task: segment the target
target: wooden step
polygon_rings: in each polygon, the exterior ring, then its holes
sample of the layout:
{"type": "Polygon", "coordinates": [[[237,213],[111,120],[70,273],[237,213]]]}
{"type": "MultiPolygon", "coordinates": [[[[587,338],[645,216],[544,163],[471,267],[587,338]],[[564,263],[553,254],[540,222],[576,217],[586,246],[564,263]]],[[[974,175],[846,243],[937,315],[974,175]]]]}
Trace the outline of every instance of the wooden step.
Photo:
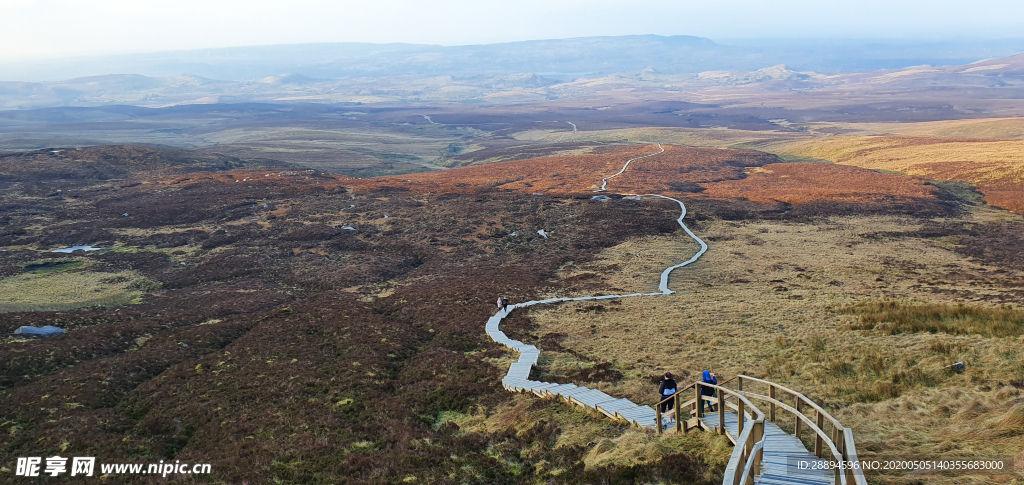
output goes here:
{"type": "Polygon", "coordinates": [[[596,405],[596,409],[613,419],[618,419],[617,412],[621,410],[626,410],[639,407],[627,398],[621,398],[613,401],[605,402],[596,405]]]}
{"type": "Polygon", "coordinates": [[[573,395],[571,398],[572,401],[586,407],[593,408],[598,404],[614,400],[616,399],[599,390],[591,390],[590,392],[573,395]]]}

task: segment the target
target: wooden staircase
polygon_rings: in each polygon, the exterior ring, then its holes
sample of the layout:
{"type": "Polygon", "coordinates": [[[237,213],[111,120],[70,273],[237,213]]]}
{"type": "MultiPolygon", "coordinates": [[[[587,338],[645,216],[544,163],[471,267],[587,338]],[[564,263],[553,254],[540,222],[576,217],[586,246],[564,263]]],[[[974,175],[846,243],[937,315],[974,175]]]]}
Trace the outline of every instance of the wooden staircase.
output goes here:
{"type": "Polygon", "coordinates": [[[743,375],[738,375],[718,385],[693,383],[655,406],[658,434],[668,431],[686,432],[694,428],[726,435],[735,446],[725,473],[723,485],[753,484],[844,485],[867,485],[861,469],[848,467],[844,469],[828,466],[829,462],[857,462],[853,433],[806,396],[776,383],[743,375]],[[751,400],[766,403],[769,411],[765,415],[751,400]],[[791,419],[779,420],[778,409],[791,415],[791,419]],[[768,389],[766,395],[752,391],[752,386],[768,389]],[[661,404],[668,404],[672,410],[662,416],[661,404]],[[702,389],[714,389],[714,396],[702,395],[702,389]],[[705,415],[706,404],[711,404],[716,411],[705,415]],[[810,437],[812,452],[802,441],[810,437]],[[725,386],[730,382],[736,382],[736,390],[725,386]],[[666,418],[675,426],[665,429],[666,418]],[[685,400],[691,390],[693,399],[685,400]]]}

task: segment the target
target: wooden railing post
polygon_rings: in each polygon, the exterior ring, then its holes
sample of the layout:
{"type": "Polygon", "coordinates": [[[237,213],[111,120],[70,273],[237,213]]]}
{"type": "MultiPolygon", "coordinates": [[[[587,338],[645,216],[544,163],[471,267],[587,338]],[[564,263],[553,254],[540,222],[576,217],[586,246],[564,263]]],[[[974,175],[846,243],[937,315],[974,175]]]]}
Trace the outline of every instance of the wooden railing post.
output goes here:
{"type": "Polygon", "coordinates": [[[755,442],[753,430],[748,436],[748,439],[743,443],[745,456],[749,458],[750,454],[753,450],[753,446],[755,442]]]}
{"type": "Polygon", "coordinates": [[[720,434],[725,435],[726,431],[724,419],[725,419],[725,409],[724,392],[718,389],[717,397],[718,397],[717,401],[719,421],[720,430],[720,434]]]}
{"type": "MultiPolygon", "coordinates": [[[[754,438],[753,433],[748,435],[747,439],[744,443],[744,465],[750,460],[751,456],[755,442],[754,438]]],[[[743,476],[743,483],[746,485],[754,485],[753,474],[743,476]]]]}
{"type": "MultiPolygon", "coordinates": [[[[796,416],[795,431],[795,435],[798,439],[801,437],[802,423],[800,416],[796,416]]],[[[796,409],[800,415],[802,413],[802,400],[798,397],[796,397],[796,409]]]]}
{"type": "Polygon", "coordinates": [[[703,409],[704,411],[704,404],[702,400],[701,387],[700,383],[696,383],[694,387],[695,389],[695,395],[696,399],[695,403],[696,407],[696,416],[699,418],[704,416],[703,409]]]}
{"type": "Polygon", "coordinates": [[[744,417],[745,405],[743,399],[737,399],[738,408],[737,406],[738,422],[738,427],[737,436],[743,433],[744,425],[744,417]]]}
{"type": "Polygon", "coordinates": [[[680,410],[680,398],[681,392],[674,393],[674,408],[676,423],[676,432],[678,433],[683,432],[683,421],[681,417],[680,410]]]}
{"type": "MultiPolygon", "coordinates": [[[[814,453],[818,458],[822,457],[823,438],[819,434],[815,433],[815,448],[814,453]]],[[[816,411],[816,425],[820,430],[823,426],[824,420],[824,416],[821,411],[816,411]]]]}
{"type": "Polygon", "coordinates": [[[843,428],[833,426],[833,442],[840,453],[840,455],[844,460],[847,456],[845,446],[845,442],[844,437],[843,428]]]}
{"type": "MultiPolygon", "coordinates": [[[[774,423],[776,419],[776,406],[774,402],[770,402],[769,411],[769,420],[774,423]]],[[[769,396],[772,400],[776,398],[776,389],[774,385],[769,385],[769,396]]]]}
{"type": "Polygon", "coordinates": [[[655,405],[656,417],[657,435],[662,435],[662,417],[661,408],[662,406],[660,402],[655,405]]]}
{"type": "MultiPolygon", "coordinates": [[[[752,435],[755,443],[762,441],[764,434],[764,424],[762,420],[761,422],[755,422],[752,435]]],[[[760,475],[760,465],[763,458],[763,448],[756,452],[756,456],[754,458],[753,473],[754,477],[760,475]]]]}
{"type": "MultiPolygon", "coordinates": [[[[841,428],[837,427],[833,423],[833,442],[836,447],[842,461],[846,461],[847,456],[845,448],[845,444],[844,435],[841,428]]],[[[835,475],[835,484],[841,484],[842,482],[840,476],[846,473],[838,469],[843,467],[837,467],[835,475]]]]}
{"type": "Polygon", "coordinates": [[[739,391],[743,391],[743,377],[741,376],[737,376],[738,385],[738,389],[739,391]]]}

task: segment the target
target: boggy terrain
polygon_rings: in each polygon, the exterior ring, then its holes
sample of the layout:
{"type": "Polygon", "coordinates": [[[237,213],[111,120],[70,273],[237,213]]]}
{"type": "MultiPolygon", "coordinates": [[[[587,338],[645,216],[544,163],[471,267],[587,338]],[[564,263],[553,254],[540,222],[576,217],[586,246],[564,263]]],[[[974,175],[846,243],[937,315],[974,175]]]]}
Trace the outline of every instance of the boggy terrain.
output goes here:
{"type": "MultiPolygon", "coordinates": [[[[69,333],[45,339],[8,338],[0,348],[1,459],[6,466],[20,456],[96,456],[100,462],[154,463],[162,459],[212,464],[212,476],[188,476],[183,482],[280,483],[718,483],[729,448],[711,434],[658,438],[560,404],[505,392],[499,382],[512,355],[487,339],[482,329],[498,294],[517,301],[553,294],[592,294],[643,283],[650,265],[616,261],[633,253],[671,257],[687,248],[665,243],[679,240],[676,205],[658,200],[593,200],[593,187],[631,157],[656,151],[656,146],[606,146],[589,155],[505,162],[432,173],[360,179],[227,157],[199,159],[181,152],[134,147],[91,148],[93,163],[76,153],[41,151],[0,158],[4,189],[0,194],[0,285],[20,293],[19,305],[0,312],[0,330],[7,333],[22,325],[57,325],[69,333]],[[66,292],[55,297],[61,281],[89,281],[106,299],[66,292]],[[79,244],[105,248],[93,252],[52,253],[48,250],[79,244]],[[97,169],[97,175],[54,180],[52,173],[97,169]]],[[[972,281],[1019,282],[1010,243],[1020,220],[960,221],[969,206],[944,189],[910,178],[851,167],[834,167],[859,177],[855,187],[821,187],[820,163],[780,164],[777,157],[754,151],[666,146],[666,153],[616,179],[611,191],[664,192],[683,196],[699,233],[764,249],[775,244],[771,237],[745,234],[751,228],[816,227],[836,217],[894,217],[956,251],[977,251],[986,271],[970,265],[972,281]],[[781,186],[759,187],[758,176],[791,175],[781,186]]],[[[606,383],[643,397],[642,390],[672,358],[695,371],[683,344],[676,354],[642,356],[658,366],[630,364],[630,351],[608,361],[613,346],[590,348],[568,327],[541,332],[544,347],[566,362],[552,371],[568,381],[606,383]]],[[[525,334],[554,323],[523,314],[506,321],[508,332],[525,334]]],[[[750,355],[740,362],[768,373],[803,372],[750,355]]],[[[833,391],[795,383],[798,388],[837,407],[849,405],[833,391]]],[[[819,353],[860,329],[852,319],[848,330],[829,327],[819,353]]],[[[788,253],[750,254],[789,269],[788,253]]],[[[109,476],[108,483],[161,481],[143,476],[109,476]]],[[[883,225],[864,237],[901,238],[883,225]]],[[[597,316],[609,308],[553,309],[597,316]]],[[[662,325],[678,326],[684,312],[678,308],[662,325]]],[[[858,434],[874,425],[866,417],[853,423],[858,434]]],[[[774,342],[780,350],[797,344],[796,336],[774,342]]],[[[785,298],[785,304],[798,306],[817,299],[809,299],[785,298]]],[[[721,342],[737,323],[718,329],[721,342]]],[[[656,306],[674,307],[678,300],[657,300],[656,306]]],[[[702,262],[701,275],[716,270],[702,262]]],[[[985,349],[1003,349],[1003,340],[985,349]]]]}

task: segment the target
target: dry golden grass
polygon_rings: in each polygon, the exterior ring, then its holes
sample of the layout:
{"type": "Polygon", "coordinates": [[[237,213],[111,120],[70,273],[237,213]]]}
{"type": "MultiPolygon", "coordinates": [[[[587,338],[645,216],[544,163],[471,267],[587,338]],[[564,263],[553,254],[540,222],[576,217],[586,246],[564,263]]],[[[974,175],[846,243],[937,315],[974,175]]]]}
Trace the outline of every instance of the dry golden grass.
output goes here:
{"type": "Polygon", "coordinates": [[[134,272],[130,271],[111,273],[77,271],[46,274],[21,274],[0,280],[0,312],[35,311],[65,311],[83,307],[100,306],[110,307],[129,304],[141,298],[145,289],[152,286],[151,282],[134,272]]]}
{"type": "Polygon", "coordinates": [[[984,118],[982,119],[950,120],[927,122],[899,123],[809,123],[807,127],[813,131],[833,131],[840,130],[852,135],[889,135],[932,136],[956,138],[979,138],[1002,139],[1024,138],[1024,118],[984,118]]]}
{"type": "MultiPolygon", "coordinates": [[[[724,128],[699,129],[666,127],[646,127],[640,128],[587,131],[580,131],[570,138],[563,138],[564,141],[580,141],[618,142],[625,141],[639,143],[662,143],[710,147],[732,147],[769,141],[795,140],[807,137],[802,134],[787,132],[741,130],[724,128]]],[[[514,138],[525,141],[555,141],[566,134],[564,130],[531,130],[513,134],[514,138]]]]}
{"type": "MultiPolygon", "coordinates": [[[[665,236],[645,236],[632,239],[602,252],[599,258],[594,261],[584,264],[568,263],[561,268],[560,277],[566,279],[595,275],[607,280],[601,285],[609,292],[620,292],[625,293],[658,291],[659,280],[650,276],[659,274],[666,267],[676,262],[688,259],[699,249],[699,245],[688,237],[672,237],[673,244],[664,244],[665,236]]],[[[573,296],[587,296],[582,294],[573,296]]]]}
{"type": "Polygon", "coordinates": [[[821,159],[876,170],[894,171],[928,179],[962,181],[977,185],[984,194],[987,203],[1024,214],[1024,140],[955,140],[933,137],[836,136],[767,145],[765,149],[777,154],[821,159]]]}
{"type": "Polygon", "coordinates": [[[1007,306],[992,308],[959,304],[955,305],[929,304],[915,304],[897,301],[873,301],[860,303],[841,309],[842,312],[859,316],[860,323],[850,328],[865,330],[881,330],[891,334],[919,332],[938,333],[957,335],[982,335],[988,337],[999,337],[1018,336],[1024,333],[1024,311],[1007,306]]]}
{"type": "MultiPolygon", "coordinates": [[[[928,240],[891,236],[920,228],[914,220],[882,216],[834,218],[817,223],[739,222],[711,221],[694,228],[712,247],[698,263],[677,271],[670,286],[679,293],[665,297],[625,299],[600,311],[587,310],[592,303],[537,307],[530,314],[538,328],[526,343],[537,343],[546,334],[565,334],[559,342],[566,352],[543,352],[539,367],[570,367],[574,358],[592,363],[609,362],[624,376],[621,381],[597,383],[598,389],[650,405],[656,400],[655,377],[668,370],[690,383],[706,368],[728,377],[743,372],[776,380],[823,402],[840,421],[854,430],[861,456],[936,454],[943,456],[1005,456],[1021,449],[1023,432],[1018,432],[1020,390],[1009,384],[1024,379],[1022,338],[854,330],[860,319],[838,310],[854,304],[895,298],[920,304],[955,304],[994,307],[993,302],[1012,301],[1023,275],[1018,272],[993,273],[997,268],[974,263],[928,240]],[[962,360],[968,364],[964,374],[949,374],[943,366],[962,360]]],[[[608,286],[634,292],[649,290],[640,280],[656,281],[658,270],[675,259],[684,236],[675,235],[628,242],[605,253],[606,258],[594,265],[619,265],[619,272],[606,273],[608,286]],[[641,246],[649,246],[649,265],[634,262],[641,246]]],[[[928,483],[966,483],[946,477],[928,483]]],[[[565,271],[567,277],[587,268],[565,271]]]]}
{"type": "MultiPolygon", "coordinates": [[[[447,423],[454,423],[464,432],[499,433],[526,433],[540,423],[556,424],[560,430],[554,447],[592,447],[584,459],[587,468],[599,468],[614,465],[625,466],[656,463],[667,455],[685,453],[697,455],[712,468],[725,466],[731,451],[731,445],[725,437],[712,434],[668,435],[660,437],[635,428],[621,426],[600,414],[553,400],[544,401],[527,394],[516,394],[492,408],[477,407],[468,413],[444,412],[435,420],[434,427],[439,427],[447,423]]],[[[542,470],[557,476],[566,470],[556,469],[542,470]]]]}

